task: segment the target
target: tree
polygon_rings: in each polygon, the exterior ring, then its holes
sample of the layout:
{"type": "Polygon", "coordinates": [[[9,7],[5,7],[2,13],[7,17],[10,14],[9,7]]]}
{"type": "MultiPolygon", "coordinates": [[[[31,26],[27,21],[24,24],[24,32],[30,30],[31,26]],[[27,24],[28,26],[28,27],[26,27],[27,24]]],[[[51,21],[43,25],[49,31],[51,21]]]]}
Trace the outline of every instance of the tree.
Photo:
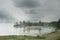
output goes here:
{"type": "Polygon", "coordinates": [[[17,21],[14,25],[14,27],[18,28],[16,27],[19,25],[17,21]]]}
{"type": "Polygon", "coordinates": [[[57,24],[57,28],[60,29],[60,19],[59,19],[57,24]]]}

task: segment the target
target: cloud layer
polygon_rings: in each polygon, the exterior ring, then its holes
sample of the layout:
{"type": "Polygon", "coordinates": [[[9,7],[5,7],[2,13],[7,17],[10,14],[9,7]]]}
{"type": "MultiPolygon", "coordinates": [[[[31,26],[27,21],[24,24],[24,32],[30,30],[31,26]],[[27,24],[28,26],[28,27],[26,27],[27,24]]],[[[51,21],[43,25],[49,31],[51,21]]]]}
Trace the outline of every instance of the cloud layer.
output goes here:
{"type": "Polygon", "coordinates": [[[17,7],[20,7],[31,8],[39,7],[40,6],[40,2],[39,4],[38,0],[14,0],[17,7]]]}
{"type": "Polygon", "coordinates": [[[28,14],[30,19],[31,20],[36,21],[41,20],[45,22],[56,21],[60,18],[60,10],[59,12],[60,8],[60,4],[59,6],[60,2],[59,0],[15,0],[14,2],[16,7],[18,8],[22,8],[22,10],[26,13],[24,14],[28,14]]]}
{"type": "Polygon", "coordinates": [[[0,22],[5,22],[6,23],[10,22],[10,23],[15,21],[14,17],[9,14],[9,13],[4,10],[0,10],[0,22]]]}
{"type": "Polygon", "coordinates": [[[3,22],[6,21],[4,22],[10,21],[11,22],[15,20],[21,20],[19,21],[26,20],[35,21],[39,21],[40,20],[45,22],[56,21],[60,18],[60,1],[58,0],[0,0],[0,21],[4,20],[3,21],[3,22]]]}
{"type": "Polygon", "coordinates": [[[10,3],[11,5],[11,1],[7,0],[0,0],[0,23],[10,23],[15,22],[16,19],[12,16],[12,14],[8,11],[9,9],[8,9],[9,6],[10,5],[11,8],[11,6],[10,3]],[[7,9],[6,11],[7,8],[8,10],[7,9]]]}

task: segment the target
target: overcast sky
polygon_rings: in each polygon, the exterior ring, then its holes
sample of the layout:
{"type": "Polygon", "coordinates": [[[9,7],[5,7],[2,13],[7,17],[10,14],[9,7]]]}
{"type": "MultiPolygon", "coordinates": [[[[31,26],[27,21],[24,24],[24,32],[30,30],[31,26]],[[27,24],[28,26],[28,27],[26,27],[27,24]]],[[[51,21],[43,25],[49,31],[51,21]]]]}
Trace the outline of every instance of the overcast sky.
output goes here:
{"type": "Polygon", "coordinates": [[[18,20],[19,21],[26,20],[35,21],[39,21],[40,20],[45,22],[56,21],[60,18],[60,0],[0,0],[0,22],[14,22],[18,20]]]}

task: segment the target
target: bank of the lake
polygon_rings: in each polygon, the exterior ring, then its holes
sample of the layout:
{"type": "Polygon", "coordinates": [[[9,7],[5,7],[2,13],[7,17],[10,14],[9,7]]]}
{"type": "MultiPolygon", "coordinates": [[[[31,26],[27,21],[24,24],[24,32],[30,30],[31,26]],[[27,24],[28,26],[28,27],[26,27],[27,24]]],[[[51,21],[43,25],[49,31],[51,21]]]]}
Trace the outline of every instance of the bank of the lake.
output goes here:
{"type": "Polygon", "coordinates": [[[50,33],[41,37],[39,36],[34,36],[36,37],[32,36],[28,36],[24,35],[25,36],[19,35],[20,36],[15,35],[5,36],[0,36],[0,40],[60,40],[60,30],[55,31],[57,32],[51,33],[50,33]]]}

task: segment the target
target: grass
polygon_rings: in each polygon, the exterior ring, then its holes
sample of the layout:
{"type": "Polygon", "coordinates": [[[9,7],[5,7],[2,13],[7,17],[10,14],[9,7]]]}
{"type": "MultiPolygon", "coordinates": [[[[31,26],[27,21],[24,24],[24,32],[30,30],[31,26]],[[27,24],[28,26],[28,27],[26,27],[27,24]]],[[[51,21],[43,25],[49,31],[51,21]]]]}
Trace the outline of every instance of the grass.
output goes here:
{"type": "Polygon", "coordinates": [[[40,36],[38,39],[38,37],[26,36],[0,36],[0,40],[40,40],[41,39],[42,40],[40,36]]]}
{"type": "Polygon", "coordinates": [[[43,36],[41,38],[38,34],[36,37],[32,36],[28,36],[24,35],[25,36],[20,35],[20,36],[15,35],[14,37],[14,35],[10,36],[0,36],[0,40],[60,40],[60,30],[57,30],[57,31],[43,36]]]}
{"type": "Polygon", "coordinates": [[[58,30],[54,33],[51,33],[46,35],[46,39],[44,40],[59,40],[60,38],[60,30],[58,30]]]}

